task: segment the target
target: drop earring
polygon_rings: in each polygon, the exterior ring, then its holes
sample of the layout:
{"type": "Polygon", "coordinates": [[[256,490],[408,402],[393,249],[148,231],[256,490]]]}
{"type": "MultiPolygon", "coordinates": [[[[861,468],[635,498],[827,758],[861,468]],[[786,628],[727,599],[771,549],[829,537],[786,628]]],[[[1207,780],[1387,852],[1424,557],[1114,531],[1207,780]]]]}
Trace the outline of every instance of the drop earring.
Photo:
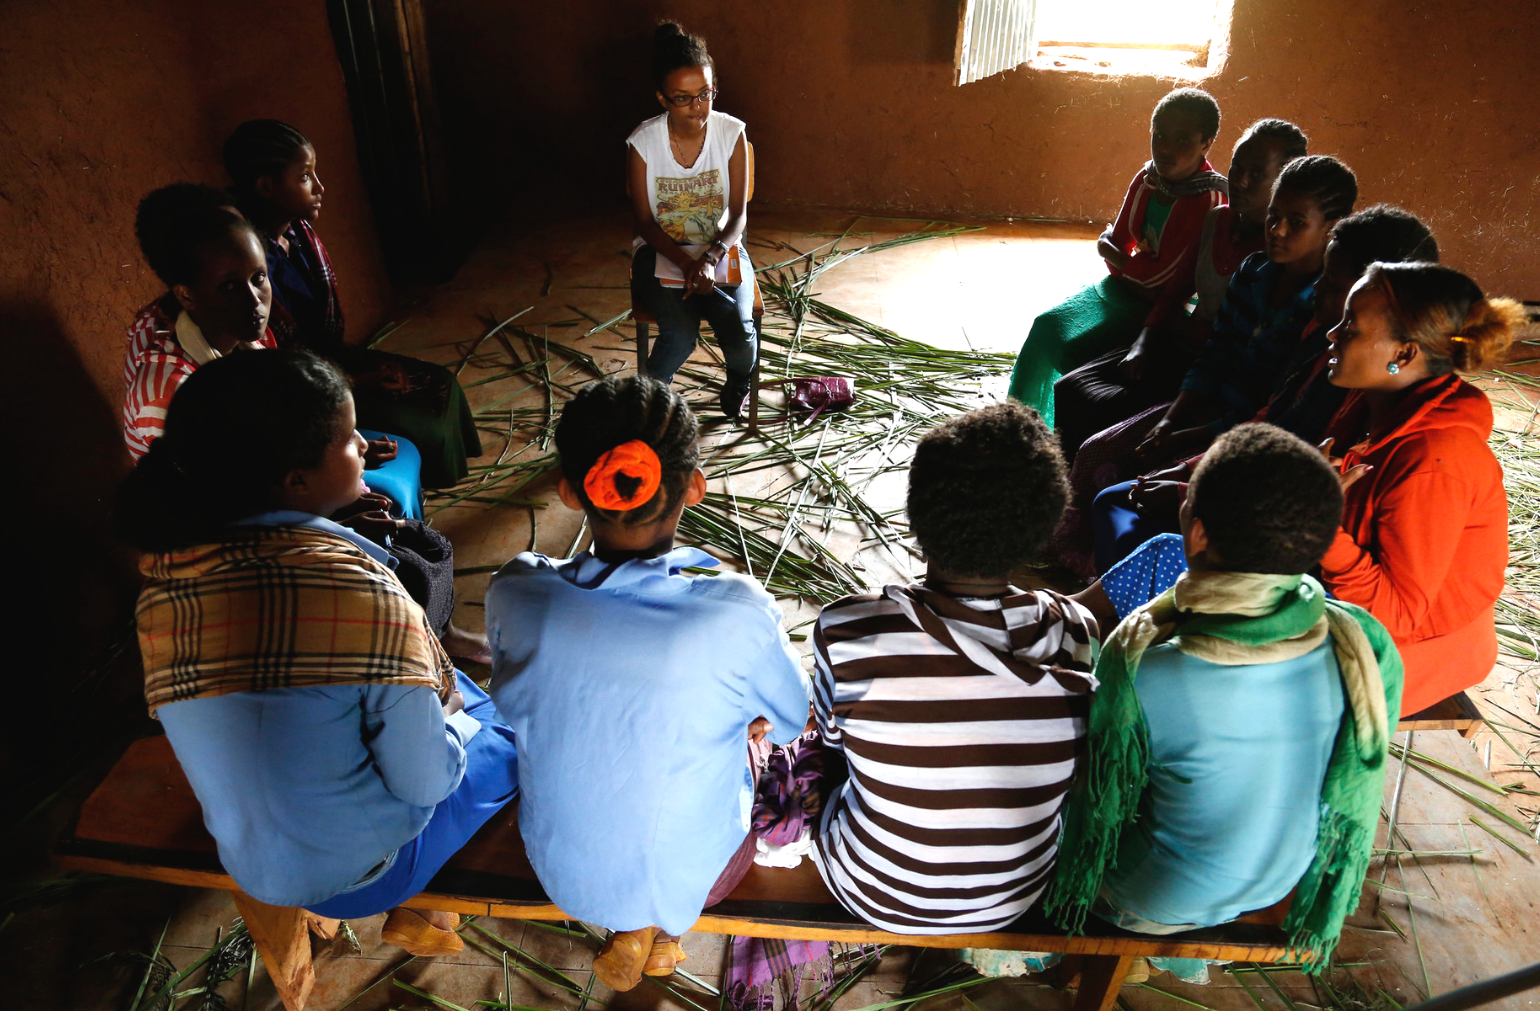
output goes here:
{"type": "Polygon", "coordinates": [[[1392,375],[1398,375],[1401,369],[1399,364],[1393,361],[1388,364],[1387,369],[1388,373],[1392,375]]]}

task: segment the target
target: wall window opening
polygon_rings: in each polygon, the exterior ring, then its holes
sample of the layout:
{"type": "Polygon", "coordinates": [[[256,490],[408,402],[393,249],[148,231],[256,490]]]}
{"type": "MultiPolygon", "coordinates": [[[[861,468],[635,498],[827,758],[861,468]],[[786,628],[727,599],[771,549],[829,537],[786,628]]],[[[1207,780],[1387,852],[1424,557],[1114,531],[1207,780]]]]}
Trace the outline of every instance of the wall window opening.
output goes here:
{"type": "Polygon", "coordinates": [[[1199,79],[1219,70],[1227,45],[1233,0],[962,0],[957,51],[957,84],[966,84],[1027,63],[1034,68],[1199,79]]]}

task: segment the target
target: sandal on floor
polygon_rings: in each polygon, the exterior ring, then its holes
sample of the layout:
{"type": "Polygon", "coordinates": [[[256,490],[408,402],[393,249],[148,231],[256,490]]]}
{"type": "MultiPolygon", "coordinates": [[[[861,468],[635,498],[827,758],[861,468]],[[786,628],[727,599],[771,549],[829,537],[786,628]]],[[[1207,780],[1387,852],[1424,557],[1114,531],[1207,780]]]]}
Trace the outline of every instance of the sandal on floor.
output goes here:
{"type": "Polygon", "coordinates": [[[660,977],[672,975],[677,964],[687,960],[687,955],[677,940],[660,937],[654,940],[643,970],[646,976],[660,977]]]}
{"type": "MultiPolygon", "coordinates": [[[[434,957],[457,953],[463,950],[464,942],[454,930],[446,930],[435,926],[417,912],[403,907],[398,907],[390,912],[382,929],[381,938],[384,942],[400,947],[417,957],[434,957]]],[[[459,922],[458,914],[451,914],[457,927],[459,922]]]]}
{"type": "Polygon", "coordinates": [[[592,963],[593,972],[600,982],[616,992],[628,991],[638,985],[652,950],[653,938],[657,928],[649,926],[640,930],[612,933],[592,963]]]}

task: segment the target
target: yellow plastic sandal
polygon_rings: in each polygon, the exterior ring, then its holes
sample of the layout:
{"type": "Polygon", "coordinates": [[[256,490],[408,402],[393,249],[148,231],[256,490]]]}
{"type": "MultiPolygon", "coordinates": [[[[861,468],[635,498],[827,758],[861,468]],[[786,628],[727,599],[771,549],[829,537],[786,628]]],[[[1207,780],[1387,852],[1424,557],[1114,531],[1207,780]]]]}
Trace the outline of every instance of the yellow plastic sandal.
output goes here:
{"type": "Polygon", "coordinates": [[[676,940],[658,938],[654,940],[643,971],[646,976],[661,977],[672,975],[677,964],[686,960],[687,956],[682,947],[676,940]]]}
{"type": "Polygon", "coordinates": [[[600,982],[616,992],[625,992],[635,987],[641,980],[644,967],[650,956],[656,928],[651,926],[638,930],[612,933],[593,962],[593,972],[600,982]]]}
{"type": "MultiPolygon", "coordinates": [[[[399,906],[391,911],[382,929],[381,937],[383,941],[400,947],[417,957],[434,957],[457,953],[463,950],[464,943],[456,932],[435,926],[417,912],[399,906]]],[[[458,927],[459,919],[458,914],[450,913],[454,926],[458,927]]]]}

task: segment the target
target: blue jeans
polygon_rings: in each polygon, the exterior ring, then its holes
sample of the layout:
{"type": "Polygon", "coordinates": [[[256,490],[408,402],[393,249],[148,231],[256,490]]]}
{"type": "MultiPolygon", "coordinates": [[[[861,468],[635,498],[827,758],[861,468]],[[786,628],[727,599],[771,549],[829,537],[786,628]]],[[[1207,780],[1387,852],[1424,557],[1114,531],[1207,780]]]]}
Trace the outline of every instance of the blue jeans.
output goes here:
{"type": "Polygon", "coordinates": [[[656,318],[658,333],[647,360],[647,373],[662,382],[669,382],[694,350],[703,320],[711,326],[724,359],[729,380],[746,386],[757,359],[757,336],[752,315],[754,286],[750,281],[753,265],[740,249],[740,264],[745,282],[737,285],[718,285],[712,293],[686,296],[680,288],[665,288],[655,276],[657,252],[650,246],[638,247],[633,260],[630,281],[633,300],[656,318]]]}
{"type": "Polygon", "coordinates": [[[490,697],[462,673],[457,671],[457,686],[464,695],[466,711],[481,723],[481,729],[466,746],[467,764],[460,786],[436,806],[424,831],[397,851],[394,862],[381,876],[360,887],[308,908],[320,916],[343,919],[357,919],[393,909],[423,890],[435,874],[465,845],[481,826],[517,796],[518,777],[513,730],[500,721],[490,697]]]}

